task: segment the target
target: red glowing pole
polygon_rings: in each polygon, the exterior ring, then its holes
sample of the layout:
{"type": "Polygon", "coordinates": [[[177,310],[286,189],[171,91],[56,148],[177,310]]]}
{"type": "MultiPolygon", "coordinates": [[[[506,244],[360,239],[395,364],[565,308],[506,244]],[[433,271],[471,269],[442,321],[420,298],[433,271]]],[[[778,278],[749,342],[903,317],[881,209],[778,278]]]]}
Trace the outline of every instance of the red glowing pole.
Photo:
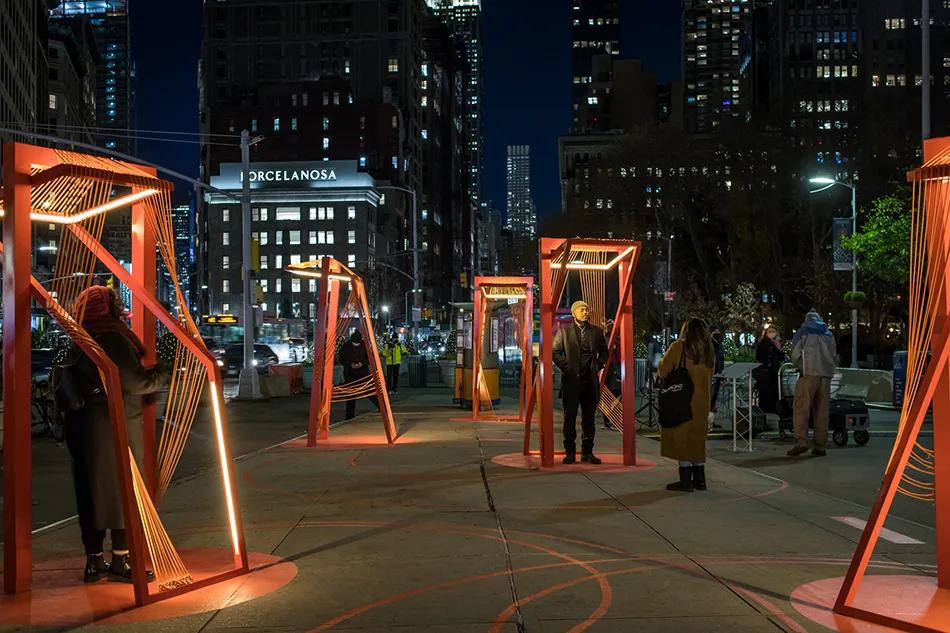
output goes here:
{"type": "Polygon", "coordinates": [[[337,341],[335,336],[338,322],[338,308],[341,281],[332,277],[340,274],[340,265],[334,258],[327,258],[327,264],[324,268],[324,277],[328,279],[328,292],[326,329],[326,344],[325,353],[322,359],[323,365],[323,379],[321,383],[321,402],[319,439],[328,440],[332,400],[333,378],[336,345],[337,341]]]}
{"type": "Polygon", "coordinates": [[[3,328],[4,472],[4,590],[9,593],[26,592],[32,587],[32,533],[31,395],[32,383],[30,335],[31,325],[30,282],[31,276],[31,166],[37,154],[31,146],[18,143],[8,143],[3,146],[3,189],[4,215],[2,219],[3,250],[3,328]]]}
{"type": "Polygon", "coordinates": [[[386,386],[375,335],[375,331],[372,324],[363,280],[360,277],[353,275],[353,283],[359,299],[362,315],[362,319],[370,366],[376,388],[378,400],[388,443],[391,444],[395,442],[397,432],[395,426],[391,405],[386,386]]]}
{"type": "Polygon", "coordinates": [[[533,279],[530,278],[526,285],[526,297],[523,308],[524,314],[522,347],[522,378],[521,391],[519,395],[519,414],[524,422],[530,426],[530,417],[527,412],[528,404],[532,393],[533,359],[533,279]]]}
{"type": "MultiPolygon", "coordinates": [[[[152,224],[148,220],[149,207],[143,202],[132,205],[132,276],[145,289],[154,291],[156,287],[156,239],[152,224]]],[[[144,450],[143,477],[150,495],[154,502],[157,486],[156,453],[155,449],[156,437],[156,406],[153,398],[142,400],[144,450]]],[[[156,323],[154,315],[148,312],[141,298],[133,294],[132,299],[132,328],[146,349],[141,363],[147,367],[154,366],[156,362],[156,323]]],[[[157,170],[143,167],[142,170],[157,178],[157,170]]]]}
{"type": "MultiPolygon", "coordinates": [[[[323,383],[327,378],[324,374],[326,370],[324,360],[326,354],[328,333],[327,324],[330,289],[328,258],[323,258],[320,269],[322,273],[317,282],[317,314],[315,323],[313,364],[314,368],[312,380],[311,395],[311,404],[309,418],[307,447],[315,447],[320,426],[324,394],[323,383]]],[[[332,384],[332,372],[328,378],[332,384]]]]}

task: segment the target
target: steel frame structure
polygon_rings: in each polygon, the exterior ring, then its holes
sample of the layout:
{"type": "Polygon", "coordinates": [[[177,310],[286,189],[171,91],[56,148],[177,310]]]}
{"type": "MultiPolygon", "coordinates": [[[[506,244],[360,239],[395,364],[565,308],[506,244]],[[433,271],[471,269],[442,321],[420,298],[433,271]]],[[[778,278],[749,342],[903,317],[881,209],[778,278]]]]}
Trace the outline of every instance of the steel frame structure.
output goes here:
{"type": "Polygon", "coordinates": [[[382,368],[380,362],[373,324],[371,320],[364,283],[361,277],[332,257],[325,258],[284,267],[286,271],[298,276],[317,279],[317,312],[314,330],[314,369],[311,391],[311,404],[308,424],[307,447],[317,447],[317,440],[328,440],[333,386],[333,370],[335,359],[335,340],[331,340],[337,330],[340,292],[342,284],[351,284],[359,302],[360,318],[368,351],[371,373],[376,390],[388,443],[393,444],[397,436],[382,368]]]}
{"type": "Polygon", "coordinates": [[[532,337],[534,301],[534,280],[531,276],[521,277],[498,277],[476,276],[474,280],[474,290],[475,296],[473,329],[482,335],[473,335],[472,410],[472,420],[480,420],[480,392],[479,388],[482,365],[481,360],[483,345],[492,306],[496,300],[516,298],[523,308],[522,339],[522,359],[521,382],[519,388],[519,421],[526,421],[527,407],[532,387],[531,383],[533,350],[532,337]]]}
{"type": "MultiPolygon", "coordinates": [[[[147,219],[145,200],[161,191],[171,191],[172,184],[157,178],[155,169],[116,161],[115,171],[65,162],[56,150],[19,143],[4,144],[2,210],[4,385],[4,528],[4,590],[8,593],[27,592],[32,586],[32,565],[31,360],[30,338],[31,296],[67,331],[81,335],[73,338],[98,367],[109,398],[109,407],[124,518],[132,559],[143,563],[148,560],[145,533],[135,495],[119,373],[112,361],[32,275],[30,255],[32,247],[31,221],[58,222],[94,254],[95,258],[132,291],[133,329],[146,347],[143,363],[155,363],[156,325],[147,313],[158,319],[200,362],[208,378],[234,558],[234,568],[178,588],[150,594],[144,564],[133,565],[133,592],[138,607],[194,591],[248,572],[248,559],[224,414],[219,366],[200,340],[193,339],[177,319],[168,313],[155,297],[156,269],[156,237],[147,219]],[[132,193],[92,209],[85,209],[69,217],[51,215],[31,205],[33,190],[58,178],[103,182],[131,188],[132,193]],[[126,270],[75,218],[106,212],[132,204],[132,273],[126,270]]],[[[143,476],[150,496],[155,496],[155,404],[143,406],[145,456],[143,476]]]]}
{"type": "Polygon", "coordinates": [[[937,575],[938,592],[950,591],[950,484],[950,432],[942,426],[950,416],[950,260],[948,248],[950,237],[950,137],[924,141],[924,166],[908,174],[908,181],[914,183],[914,204],[926,223],[926,275],[931,278],[930,271],[942,269],[946,272],[939,287],[929,289],[933,296],[923,300],[936,302],[933,337],[930,346],[930,361],[920,380],[919,387],[911,400],[905,403],[902,424],[877,497],[834,606],[835,613],[874,624],[910,633],[944,633],[947,629],[941,629],[856,607],[854,603],[875,547],[911,456],[921,427],[929,407],[933,404],[934,430],[934,486],[936,513],[937,575]]]}
{"type": "MultiPolygon", "coordinates": [[[[619,272],[619,302],[608,346],[610,354],[616,345],[620,345],[623,413],[623,465],[636,466],[635,373],[632,283],[642,249],[641,242],[608,239],[560,238],[541,238],[539,247],[540,301],[540,354],[537,379],[530,395],[526,416],[524,450],[525,456],[530,453],[530,423],[535,404],[539,406],[539,433],[542,467],[549,468],[554,466],[554,442],[553,340],[557,330],[555,316],[571,270],[597,270],[608,271],[616,268],[619,272]],[[573,256],[586,251],[615,254],[614,258],[603,264],[590,264],[573,260],[573,256]]],[[[607,366],[601,373],[599,386],[602,392],[607,372],[607,366]]]]}

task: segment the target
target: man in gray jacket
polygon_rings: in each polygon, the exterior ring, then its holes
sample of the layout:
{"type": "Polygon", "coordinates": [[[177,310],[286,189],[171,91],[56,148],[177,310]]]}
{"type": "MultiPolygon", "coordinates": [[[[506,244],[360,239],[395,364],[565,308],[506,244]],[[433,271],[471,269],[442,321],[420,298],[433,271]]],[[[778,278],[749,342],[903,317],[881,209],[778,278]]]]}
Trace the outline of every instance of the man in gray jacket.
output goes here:
{"type": "Polygon", "coordinates": [[[827,325],[821,318],[817,311],[813,309],[806,316],[801,328],[794,334],[791,361],[797,365],[800,376],[796,385],[794,397],[794,428],[795,446],[787,452],[789,456],[797,456],[806,452],[810,418],[814,422],[813,445],[812,455],[826,456],[829,423],[830,383],[836,368],[836,343],[827,325]]]}

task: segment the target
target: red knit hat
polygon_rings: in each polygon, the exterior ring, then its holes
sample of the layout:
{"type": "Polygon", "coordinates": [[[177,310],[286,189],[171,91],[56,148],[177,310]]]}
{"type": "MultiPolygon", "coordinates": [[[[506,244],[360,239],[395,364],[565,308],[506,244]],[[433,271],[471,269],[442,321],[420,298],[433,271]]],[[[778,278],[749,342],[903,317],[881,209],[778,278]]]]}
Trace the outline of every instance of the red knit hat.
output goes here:
{"type": "Polygon", "coordinates": [[[76,313],[82,312],[82,306],[85,305],[85,310],[83,314],[83,322],[99,319],[103,318],[112,314],[113,308],[113,291],[109,288],[105,286],[92,286],[81,293],[77,299],[76,304],[76,313]]]}

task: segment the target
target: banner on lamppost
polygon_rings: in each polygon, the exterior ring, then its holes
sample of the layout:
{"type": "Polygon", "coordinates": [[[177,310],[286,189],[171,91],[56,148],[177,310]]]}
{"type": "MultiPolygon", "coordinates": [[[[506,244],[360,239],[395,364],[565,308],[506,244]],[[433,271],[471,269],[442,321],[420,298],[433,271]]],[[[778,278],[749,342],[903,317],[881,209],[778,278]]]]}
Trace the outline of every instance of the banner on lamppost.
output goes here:
{"type": "Polygon", "coordinates": [[[853,254],[844,244],[847,239],[851,237],[852,233],[853,222],[851,218],[834,218],[833,245],[833,262],[835,271],[851,271],[853,267],[853,263],[854,259],[853,254]]]}

